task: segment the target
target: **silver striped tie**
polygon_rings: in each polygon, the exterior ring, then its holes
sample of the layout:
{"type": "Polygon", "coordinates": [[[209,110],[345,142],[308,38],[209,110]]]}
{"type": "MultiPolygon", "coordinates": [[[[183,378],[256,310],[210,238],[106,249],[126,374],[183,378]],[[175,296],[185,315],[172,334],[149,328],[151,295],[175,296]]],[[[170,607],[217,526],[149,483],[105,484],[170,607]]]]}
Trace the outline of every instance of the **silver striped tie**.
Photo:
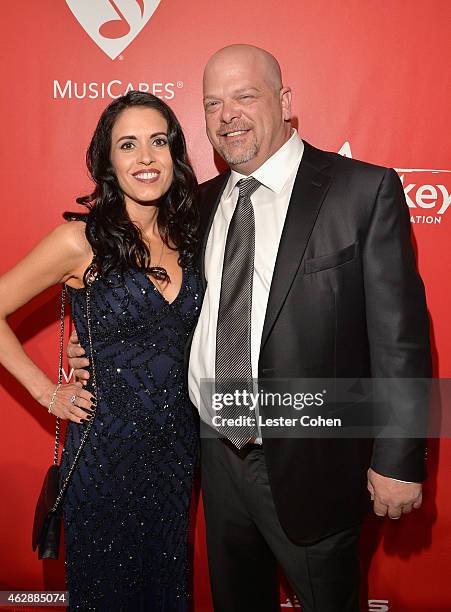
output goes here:
{"type": "MultiPolygon", "coordinates": [[[[243,391],[252,392],[251,335],[252,290],[253,280],[255,245],[255,222],[251,196],[261,185],[254,177],[238,181],[239,195],[237,204],[228,229],[223,265],[216,340],[216,393],[234,393],[243,391]]],[[[247,421],[241,426],[232,425],[216,428],[238,448],[242,448],[247,442],[257,435],[256,424],[247,421]]],[[[220,414],[221,418],[234,419],[240,416],[255,418],[255,414],[246,407],[235,404],[228,406],[224,405],[220,414]]]]}

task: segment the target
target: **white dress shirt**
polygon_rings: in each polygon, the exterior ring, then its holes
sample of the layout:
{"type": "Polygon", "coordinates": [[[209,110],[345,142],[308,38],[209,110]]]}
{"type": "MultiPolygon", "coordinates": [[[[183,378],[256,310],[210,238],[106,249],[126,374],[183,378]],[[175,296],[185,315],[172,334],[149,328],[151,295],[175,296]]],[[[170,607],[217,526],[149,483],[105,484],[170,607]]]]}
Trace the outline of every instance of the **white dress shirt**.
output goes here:
{"type": "MultiPolygon", "coordinates": [[[[304,149],[304,145],[296,130],[292,130],[292,136],[282,147],[251,175],[262,184],[251,197],[254,210],[255,222],[255,250],[252,305],[251,354],[252,374],[254,379],[258,378],[258,365],[262,333],[270,288],[280,240],[295,179],[304,149]]],[[[193,338],[190,356],[188,381],[190,398],[198,409],[202,419],[210,425],[212,413],[210,388],[200,384],[203,379],[215,379],[216,334],[224,254],[228,228],[237,203],[239,191],[237,184],[240,179],[248,178],[232,170],[231,174],[221,197],[210,231],[205,252],[205,273],[207,286],[199,319],[193,338]]]]}

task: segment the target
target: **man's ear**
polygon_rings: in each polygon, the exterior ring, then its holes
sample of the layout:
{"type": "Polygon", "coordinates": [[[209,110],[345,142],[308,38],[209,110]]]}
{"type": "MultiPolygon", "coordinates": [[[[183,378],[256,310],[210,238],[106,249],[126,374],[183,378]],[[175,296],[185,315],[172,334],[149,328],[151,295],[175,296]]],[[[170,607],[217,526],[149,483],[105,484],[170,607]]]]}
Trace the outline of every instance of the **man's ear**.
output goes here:
{"type": "Polygon", "coordinates": [[[291,105],[292,93],[290,87],[282,87],[280,91],[280,99],[282,111],[282,116],[285,121],[291,120],[291,105]]]}

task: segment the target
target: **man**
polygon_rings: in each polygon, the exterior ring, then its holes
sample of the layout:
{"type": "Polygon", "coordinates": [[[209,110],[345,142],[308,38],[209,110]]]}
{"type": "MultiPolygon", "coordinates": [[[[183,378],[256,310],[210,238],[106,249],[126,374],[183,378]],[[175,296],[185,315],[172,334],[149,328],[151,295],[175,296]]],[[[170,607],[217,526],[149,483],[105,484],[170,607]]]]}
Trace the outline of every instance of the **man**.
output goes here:
{"type": "MultiPolygon", "coordinates": [[[[423,286],[417,273],[409,235],[409,220],[401,184],[395,172],[318,150],[302,140],[291,126],[291,90],[283,85],[278,61],[266,51],[247,45],[233,45],[216,52],[207,63],[204,75],[204,103],[208,138],[231,170],[203,184],[200,265],[206,290],[200,318],[192,340],[189,365],[189,392],[204,421],[212,425],[211,410],[203,401],[203,379],[261,378],[266,379],[326,378],[428,378],[431,372],[427,317],[423,286]]],[[[220,430],[225,437],[206,435],[202,441],[202,479],[210,573],[215,610],[229,612],[245,610],[272,611],[279,609],[276,564],[281,566],[301,602],[304,612],[354,612],[359,609],[357,545],[360,525],[369,501],[368,488],[377,515],[395,519],[421,505],[421,482],[424,478],[424,446],[421,440],[380,438],[371,447],[367,440],[330,438],[272,438],[253,426],[241,436],[230,430],[220,430]]]]}

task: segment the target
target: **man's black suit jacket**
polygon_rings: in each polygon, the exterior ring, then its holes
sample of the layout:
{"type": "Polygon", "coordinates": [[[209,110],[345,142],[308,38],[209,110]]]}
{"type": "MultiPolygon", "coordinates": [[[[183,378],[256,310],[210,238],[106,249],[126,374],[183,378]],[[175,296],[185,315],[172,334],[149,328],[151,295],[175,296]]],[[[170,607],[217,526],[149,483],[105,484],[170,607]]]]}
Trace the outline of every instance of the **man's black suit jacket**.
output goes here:
{"type": "MultiPolygon", "coordinates": [[[[259,378],[393,378],[429,378],[431,374],[428,318],[423,285],[417,270],[411,242],[409,216],[401,183],[395,171],[325,152],[306,144],[292,193],[280,243],[269,296],[259,358],[259,378]]],[[[280,521],[288,536],[296,543],[305,544],[359,523],[369,506],[369,495],[366,489],[366,474],[369,464],[380,474],[406,481],[422,481],[424,477],[424,442],[420,439],[380,439],[376,441],[348,439],[269,439],[264,439],[264,450],[271,489],[280,521]]],[[[204,253],[210,227],[228,176],[227,172],[201,185],[201,243],[199,263],[204,284],[204,253]]],[[[412,411],[425,408],[412,401],[412,411]]]]}

